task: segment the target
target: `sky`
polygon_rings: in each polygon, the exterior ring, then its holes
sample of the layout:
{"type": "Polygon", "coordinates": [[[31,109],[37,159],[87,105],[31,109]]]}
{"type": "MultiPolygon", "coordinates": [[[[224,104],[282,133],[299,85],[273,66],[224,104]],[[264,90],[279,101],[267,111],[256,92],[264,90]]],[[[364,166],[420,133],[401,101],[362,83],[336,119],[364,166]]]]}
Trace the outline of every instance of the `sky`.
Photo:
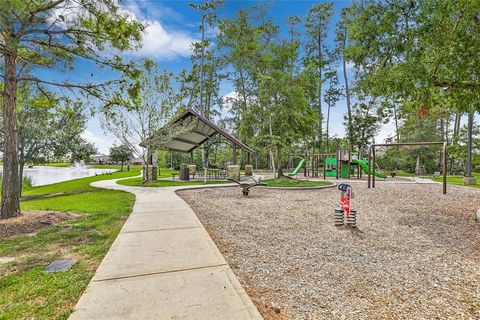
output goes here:
{"type": "MultiPolygon", "coordinates": [[[[199,27],[200,19],[198,13],[187,4],[191,1],[175,0],[146,0],[130,1],[123,1],[122,7],[133,17],[148,24],[141,49],[136,52],[128,52],[127,56],[134,59],[143,57],[147,57],[156,60],[160,68],[175,72],[190,68],[191,44],[200,38],[199,27]]],[[[288,16],[297,15],[304,17],[308,10],[317,2],[311,1],[296,1],[278,0],[273,2],[271,14],[273,21],[281,26],[281,33],[287,34],[285,20],[288,16]]],[[[116,138],[107,134],[102,130],[98,114],[90,119],[83,137],[96,145],[100,153],[108,154],[110,147],[116,142],[116,138]]],[[[346,113],[346,104],[343,98],[331,110],[330,131],[332,135],[344,136],[345,132],[343,118],[346,113]]],[[[91,64],[79,62],[76,69],[72,72],[68,73],[68,77],[81,79],[94,74],[97,80],[110,78],[114,75],[104,71],[99,71],[91,64]]],[[[240,1],[226,0],[223,6],[217,12],[220,17],[233,17],[238,9],[252,7],[256,1],[240,1]]],[[[333,45],[334,32],[341,8],[351,4],[351,0],[334,1],[334,7],[335,13],[329,27],[327,39],[327,45],[333,45]]],[[[375,141],[382,141],[393,132],[393,124],[386,124],[375,141]]],[[[221,83],[220,96],[231,95],[234,90],[231,83],[225,81],[221,83]]],[[[350,81],[354,81],[350,65],[348,69],[350,81]]],[[[326,107],[323,112],[326,114],[326,107]]]]}

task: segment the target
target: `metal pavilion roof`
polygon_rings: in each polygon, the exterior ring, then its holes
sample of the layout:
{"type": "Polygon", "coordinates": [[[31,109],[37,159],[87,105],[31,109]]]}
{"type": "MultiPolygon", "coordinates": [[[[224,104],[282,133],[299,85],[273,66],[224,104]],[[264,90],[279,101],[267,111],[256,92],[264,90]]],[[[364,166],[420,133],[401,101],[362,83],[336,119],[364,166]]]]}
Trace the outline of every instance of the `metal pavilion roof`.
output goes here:
{"type": "Polygon", "coordinates": [[[218,134],[230,142],[234,146],[241,148],[245,152],[252,154],[256,152],[251,148],[224,130],[208,119],[191,109],[188,109],[175,120],[174,123],[180,123],[183,125],[191,126],[188,132],[184,132],[172,137],[170,141],[166,143],[165,147],[172,151],[185,152],[190,152],[201,146],[202,144],[211,139],[218,134]]]}

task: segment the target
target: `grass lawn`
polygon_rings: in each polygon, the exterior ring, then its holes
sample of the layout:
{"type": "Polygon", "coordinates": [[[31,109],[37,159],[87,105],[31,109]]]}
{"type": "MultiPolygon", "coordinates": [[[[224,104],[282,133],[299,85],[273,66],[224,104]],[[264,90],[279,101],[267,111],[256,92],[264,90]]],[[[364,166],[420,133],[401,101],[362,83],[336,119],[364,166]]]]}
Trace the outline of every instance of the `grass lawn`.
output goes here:
{"type": "MultiPolygon", "coordinates": [[[[464,185],[463,182],[463,176],[447,176],[447,183],[450,184],[463,186],[473,188],[480,188],[480,184],[472,185],[464,185]]],[[[434,178],[432,175],[426,175],[420,176],[412,174],[405,173],[399,176],[415,177],[426,178],[431,179],[436,182],[443,182],[443,176],[437,177],[434,178]]],[[[473,172],[472,175],[477,178],[477,183],[479,183],[480,181],[478,181],[478,177],[480,177],[480,173],[476,172],[473,172]]]]}
{"type": "Polygon", "coordinates": [[[34,236],[21,236],[10,239],[0,240],[0,256],[15,257],[15,261],[8,264],[0,265],[0,319],[67,319],[72,309],[93,275],[98,265],[110,247],[131,210],[135,199],[135,195],[121,191],[100,189],[88,185],[94,181],[135,176],[139,174],[139,169],[128,172],[116,172],[111,175],[101,175],[32,188],[24,190],[23,196],[52,195],[48,197],[21,202],[22,211],[39,210],[72,211],[81,214],[81,218],[60,223],[40,231],[34,236]],[[68,271],[48,274],[44,272],[45,267],[56,259],[77,259],[77,264],[68,271]]]}
{"type": "Polygon", "coordinates": [[[117,183],[123,185],[130,186],[153,187],[161,187],[180,186],[201,185],[220,184],[231,183],[231,181],[221,180],[207,180],[207,182],[199,181],[182,181],[178,180],[174,181],[168,180],[160,180],[150,183],[143,183],[143,178],[139,177],[137,178],[127,179],[118,181],[117,183]]]}
{"type": "Polygon", "coordinates": [[[33,166],[35,167],[40,166],[57,167],[69,167],[73,165],[70,163],[46,163],[44,164],[34,164],[33,166]]]}
{"type": "MultiPolygon", "coordinates": [[[[447,182],[448,184],[459,185],[472,188],[480,188],[480,186],[479,184],[473,185],[464,185],[463,182],[463,176],[447,176],[447,182]]],[[[443,181],[443,177],[440,177],[436,178],[431,179],[437,182],[441,182],[443,181]]],[[[477,178],[479,174],[478,173],[474,173],[473,176],[477,178]]],[[[477,179],[477,183],[479,182],[478,179],[477,179]]]]}
{"type": "MultiPolygon", "coordinates": [[[[100,169],[115,169],[119,170],[121,169],[121,165],[114,164],[108,165],[110,164],[93,164],[91,165],[87,165],[90,167],[100,169]]],[[[141,170],[143,166],[141,165],[130,165],[130,171],[134,171],[138,172],[141,170]]],[[[127,171],[128,166],[125,163],[122,170],[127,171]]],[[[167,169],[166,169],[164,170],[169,170],[167,169]]]]}
{"type": "Polygon", "coordinates": [[[261,181],[267,185],[267,187],[312,187],[325,186],[332,185],[333,183],[329,181],[317,181],[299,180],[295,180],[286,178],[283,178],[279,179],[273,179],[263,180],[261,181]]]}

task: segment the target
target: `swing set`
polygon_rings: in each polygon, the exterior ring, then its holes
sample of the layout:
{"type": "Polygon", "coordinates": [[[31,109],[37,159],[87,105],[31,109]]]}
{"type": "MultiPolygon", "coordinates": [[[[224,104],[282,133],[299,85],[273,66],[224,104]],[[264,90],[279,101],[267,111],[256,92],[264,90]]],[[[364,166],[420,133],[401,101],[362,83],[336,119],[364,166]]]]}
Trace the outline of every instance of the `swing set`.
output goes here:
{"type": "MultiPolygon", "coordinates": [[[[413,142],[411,143],[407,143],[373,144],[369,147],[368,152],[368,166],[371,168],[375,168],[376,164],[376,147],[391,147],[414,146],[442,146],[442,156],[443,188],[443,194],[447,194],[447,165],[448,159],[447,142],[413,142]]],[[[368,172],[368,188],[375,188],[375,175],[371,174],[370,169],[368,172]]]]}

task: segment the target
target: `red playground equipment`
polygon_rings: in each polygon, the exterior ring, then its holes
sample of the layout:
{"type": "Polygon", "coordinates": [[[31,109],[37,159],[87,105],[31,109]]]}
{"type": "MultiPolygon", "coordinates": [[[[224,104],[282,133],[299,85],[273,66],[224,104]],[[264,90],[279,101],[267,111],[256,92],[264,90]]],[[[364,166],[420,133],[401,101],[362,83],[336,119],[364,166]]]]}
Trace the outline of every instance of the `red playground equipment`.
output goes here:
{"type": "Polygon", "coordinates": [[[341,226],[345,224],[345,217],[346,219],[346,225],[356,228],[356,210],[351,208],[351,199],[353,199],[353,194],[351,185],[345,184],[341,184],[337,187],[341,192],[341,197],[340,204],[335,210],[335,226],[341,226]]]}

